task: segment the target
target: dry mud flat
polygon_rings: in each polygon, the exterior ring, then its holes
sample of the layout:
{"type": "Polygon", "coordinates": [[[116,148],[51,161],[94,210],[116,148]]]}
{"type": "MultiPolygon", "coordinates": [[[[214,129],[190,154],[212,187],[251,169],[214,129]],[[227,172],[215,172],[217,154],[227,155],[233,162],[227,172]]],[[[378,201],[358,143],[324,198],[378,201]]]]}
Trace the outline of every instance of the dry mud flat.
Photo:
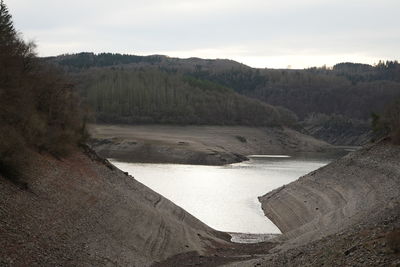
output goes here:
{"type": "Polygon", "coordinates": [[[134,126],[104,125],[91,125],[89,129],[92,136],[91,146],[102,156],[106,158],[112,158],[123,161],[134,162],[168,163],[220,165],[247,160],[244,155],[257,154],[282,154],[300,152],[316,152],[328,150],[332,147],[326,143],[288,128],[259,128],[236,126],[168,126],[156,125],[134,126]]]}

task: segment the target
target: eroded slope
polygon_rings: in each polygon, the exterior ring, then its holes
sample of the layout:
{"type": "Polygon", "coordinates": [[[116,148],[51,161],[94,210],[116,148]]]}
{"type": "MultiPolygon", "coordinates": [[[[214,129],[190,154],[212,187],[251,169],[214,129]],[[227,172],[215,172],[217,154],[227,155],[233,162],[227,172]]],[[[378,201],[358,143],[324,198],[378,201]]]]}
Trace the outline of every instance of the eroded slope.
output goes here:
{"type": "Polygon", "coordinates": [[[309,174],[290,184],[275,190],[259,198],[264,212],[280,229],[284,233],[284,237],[289,240],[286,245],[302,244],[338,232],[347,227],[366,220],[383,208],[392,208],[399,205],[400,189],[400,147],[392,145],[385,141],[377,145],[370,145],[358,151],[352,153],[320,169],[309,174]]]}
{"type": "Polygon", "coordinates": [[[29,190],[21,189],[0,176],[0,260],[0,265],[21,266],[113,266],[147,266],[156,261],[160,261],[179,253],[193,251],[200,254],[204,252],[210,240],[225,242],[215,236],[226,236],[213,230],[171,202],[143,185],[89,152],[85,154],[77,150],[72,156],[58,161],[51,156],[39,155],[24,179],[29,183],[29,190]]]}

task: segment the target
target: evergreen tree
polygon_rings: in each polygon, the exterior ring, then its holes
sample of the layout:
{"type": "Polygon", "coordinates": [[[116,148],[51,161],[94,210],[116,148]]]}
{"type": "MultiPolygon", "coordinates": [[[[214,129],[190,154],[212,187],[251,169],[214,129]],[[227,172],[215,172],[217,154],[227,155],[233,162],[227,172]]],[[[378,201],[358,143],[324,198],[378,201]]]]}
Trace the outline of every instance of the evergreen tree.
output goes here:
{"type": "Polygon", "coordinates": [[[23,41],[19,36],[13,25],[12,18],[5,4],[1,0],[0,5],[0,174],[9,178],[20,178],[20,172],[24,165],[28,164],[30,152],[37,150],[49,152],[53,154],[61,155],[70,147],[79,142],[82,136],[82,122],[80,112],[79,101],[74,93],[73,89],[63,75],[53,68],[40,64],[35,57],[34,45],[23,41]]]}
{"type": "Polygon", "coordinates": [[[16,33],[12,21],[12,17],[9,13],[7,6],[4,4],[3,0],[1,0],[0,5],[0,42],[1,48],[2,48],[8,44],[9,46],[14,40],[15,42],[16,33]]]}

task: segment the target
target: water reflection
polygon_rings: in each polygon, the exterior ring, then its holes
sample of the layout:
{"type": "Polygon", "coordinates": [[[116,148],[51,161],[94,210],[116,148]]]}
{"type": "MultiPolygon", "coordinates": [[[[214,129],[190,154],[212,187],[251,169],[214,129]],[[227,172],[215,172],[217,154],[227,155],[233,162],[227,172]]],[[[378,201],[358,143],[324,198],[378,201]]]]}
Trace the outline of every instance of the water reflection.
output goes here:
{"type": "Polygon", "coordinates": [[[325,165],[331,161],[333,157],[310,157],[306,158],[302,156],[284,157],[272,157],[268,154],[268,157],[251,157],[249,161],[223,166],[201,166],[193,165],[159,164],[128,163],[112,161],[118,168],[128,172],[141,182],[172,201],[186,210],[210,226],[218,230],[230,232],[257,233],[279,233],[278,228],[264,216],[257,198],[272,190],[295,180],[301,176],[325,165]]]}

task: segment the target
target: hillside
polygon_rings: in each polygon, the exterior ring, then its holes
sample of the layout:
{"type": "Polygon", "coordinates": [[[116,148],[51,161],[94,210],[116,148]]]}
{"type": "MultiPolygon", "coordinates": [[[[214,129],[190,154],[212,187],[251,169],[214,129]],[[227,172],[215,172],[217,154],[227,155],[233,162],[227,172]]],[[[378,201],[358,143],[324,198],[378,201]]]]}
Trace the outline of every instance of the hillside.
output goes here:
{"type": "Polygon", "coordinates": [[[222,238],[227,238],[226,234],[218,233],[166,199],[117,169],[88,150],[84,153],[80,149],[74,151],[71,155],[60,160],[45,154],[36,156],[34,164],[23,173],[29,187],[24,191],[0,175],[0,247],[0,266],[109,266],[110,264],[120,266],[148,266],[155,261],[160,261],[178,253],[189,252],[204,254],[212,242],[227,243],[222,238]]]}
{"type": "Polygon", "coordinates": [[[81,101],[69,80],[58,70],[40,62],[36,56],[33,43],[25,43],[13,25],[11,16],[5,4],[1,0],[0,5],[0,174],[17,183],[21,170],[25,165],[29,165],[31,159],[35,155],[30,152],[47,152],[58,158],[65,155],[72,147],[76,147],[78,143],[85,141],[86,135],[84,113],[81,107],[81,101]]]}
{"type": "MultiPolygon", "coordinates": [[[[302,122],[304,132],[334,144],[343,145],[359,145],[368,142],[371,136],[371,113],[382,114],[385,105],[400,96],[400,65],[395,61],[380,62],[375,66],[352,63],[341,63],[336,65],[331,69],[325,67],[300,70],[255,69],[230,60],[207,60],[195,58],[185,59],[171,58],[164,56],[136,56],[113,54],[106,54],[81,53],[44,59],[45,61],[52,62],[62,67],[69,72],[78,76],[89,77],[88,73],[111,68],[117,69],[121,68],[128,69],[132,72],[153,70],[161,71],[169,77],[183,76],[190,77],[202,82],[207,81],[248,97],[255,99],[276,107],[283,107],[293,112],[302,122]],[[315,117],[324,118],[315,121],[315,117]]],[[[160,124],[160,118],[152,121],[160,124]]],[[[291,115],[290,122],[297,120],[291,115]]],[[[128,87],[125,81],[120,86],[128,87]]],[[[236,124],[243,124],[243,121],[237,121],[236,124]]],[[[196,122],[190,118],[189,123],[196,122]]],[[[210,107],[214,108],[215,102],[210,107]]],[[[190,101],[186,104],[191,105],[190,101]]],[[[283,124],[287,123],[284,119],[283,124]]]]}
{"type": "Polygon", "coordinates": [[[383,206],[389,208],[399,205],[400,189],[400,168],[399,163],[400,147],[391,145],[387,141],[377,145],[370,145],[358,151],[352,153],[324,167],[301,178],[295,182],[277,189],[260,198],[264,212],[280,229],[288,238],[308,239],[313,240],[339,231],[347,226],[371,216],[383,206]]]}
{"type": "MultiPolygon", "coordinates": [[[[15,28],[4,1],[0,2],[0,266],[219,266],[223,264],[234,266],[366,266],[400,266],[400,100],[384,109],[385,103],[398,97],[398,62],[387,62],[372,66],[357,64],[339,64],[331,70],[325,68],[300,71],[278,70],[255,70],[230,60],[174,59],[162,56],[143,57],[107,54],[95,55],[88,53],[43,59],[37,59],[34,44],[25,42],[15,28]],[[367,113],[374,111],[373,128],[378,137],[384,138],[278,189],[259,198],[266,215],[284,232],[272,241],[266,235],[248,239],[267,241],[255,244],[235,244],[229,241],[230,235],[212,229],[164,197],[148,188],[98,155],[86,144],[88,140],[87,125],[90,107],[99,120],[110,123],[120,122],[126,125],[92,125],[93,145],[107,157],[142,157],[153,162],[155,157],[200,164],[221,164],[245,159],[237,153],[279,153],[322,150],[331,146],[287,127],[295,127],[340,142],[369,135],[367,131],[359,131],[367,122],[367,113]],[[197,124],[188,126],[152,125],[132,126],[127,124],[156,122],[170,124],[197,124]],[[66,76],[48,62],[62,67],[68,72],[66,76]],[[296,114],[284,107],[274,106],[269,103],[290,107],[296,114]],[[296,115],[303,121],[297,124],[296,115]],[[74,83],[80,86],[77,92],[74,83]]],[[[247,234],[235,233],[239,240],[247,234]]]]}
{"type": "Polygon", "coordinates": [[[286,109],[278,108],[238,94],[231,89],[212,82],[201,80],[186,76],[153,69],[145,69],[107,68],[103,69],[93,69],[80,73],[77,79],[83,97],[92,109],[98,123],[110,123],[141,124],[146,123],[212,125],[241,125],[264,126],[291,125],[296,121],[295,115],[286,109]]]}
{"type": "Polygon", "coordinates": [[[389,237],[400,226],[399,209],[399,168],[398,163],[399,147],[384,142],[355,152],[280,189],[269,193],[260,199],[267,214],[284,232],[284,236],[280,238],[281,246],[271,250],[277,243],[235,246],[225,241],[226,235],[211,229],[172,203],[98,157],[89,150],[75,150],[71,156],[59,160],[48,154],[37,155],[36,160],[24,174],[25,180],[28,184],[27,189],[22,189],[0,175],[0,211],[1,241],[0,262],[2,266],[46,266],[63,265],[74,266],[95,265],[99,266],[118,265],[148,266],[156,261],[161,262],[156,266],[170,266],[195,263],[199,266],[215,266],[223,264],[234,266],[250,266],[325,265],[361,265],[385,266],[400,260],[399,255],[393,252],[389,237]],[[307,193],[307,202],[302,201],[307,193]]]}
{"type": "Polygon", "coordinates": [[[273,253],[260,255],[258,260],[236,263],[229,266],[359,266],[397,266],[400,262],[400,171],[400,148],[385,140],[377,144],[371,145],[350,154],[330,164],[300,178],[296,181],[270,192],[259,198],[266,216],[276,224],[284,234],[277,239],[283,243],[279,246],[273,249],[273,253]]]}
{"type": "Polygon", "coordinates": [[[164,55],[160,55],[140,56],[124,54],[106,53],[95,54],[90,52],[84,52],[76,54],[69,54],[52,57],[43,58],[43,61],[53,63],[62,67],[68,72],[79,72],[83,70],[92,68],[113,67],[124,65],[125,67],[140,68],[145,68],[152,67],[173,70],[183,70],[188,71],[205,70],[214,71],[232,69],[238,69],[245,68],[250,69],[250,67],[232,60],[226,59],[220,59],[216,60],[196,58],[194,57],[185,59],[168,57],[164,55]]]}
{"type": "Polygon", "coordinates": [[[6,5],[1,0],[0,5],[0,245],[0,266],[149,266],[156,261],[160,261],[178,253],[187,252],[203,255],[216,244],[227,244],[227,235],[213,230],[168,200],[144,186],[97,155],[84,144],[86,140],[86,122],[87,114],[83,111],[80,99],[70,81],[55,68],[44,64],[35,57],[34,43],[24,43],[14,26],[6,5]]]}

